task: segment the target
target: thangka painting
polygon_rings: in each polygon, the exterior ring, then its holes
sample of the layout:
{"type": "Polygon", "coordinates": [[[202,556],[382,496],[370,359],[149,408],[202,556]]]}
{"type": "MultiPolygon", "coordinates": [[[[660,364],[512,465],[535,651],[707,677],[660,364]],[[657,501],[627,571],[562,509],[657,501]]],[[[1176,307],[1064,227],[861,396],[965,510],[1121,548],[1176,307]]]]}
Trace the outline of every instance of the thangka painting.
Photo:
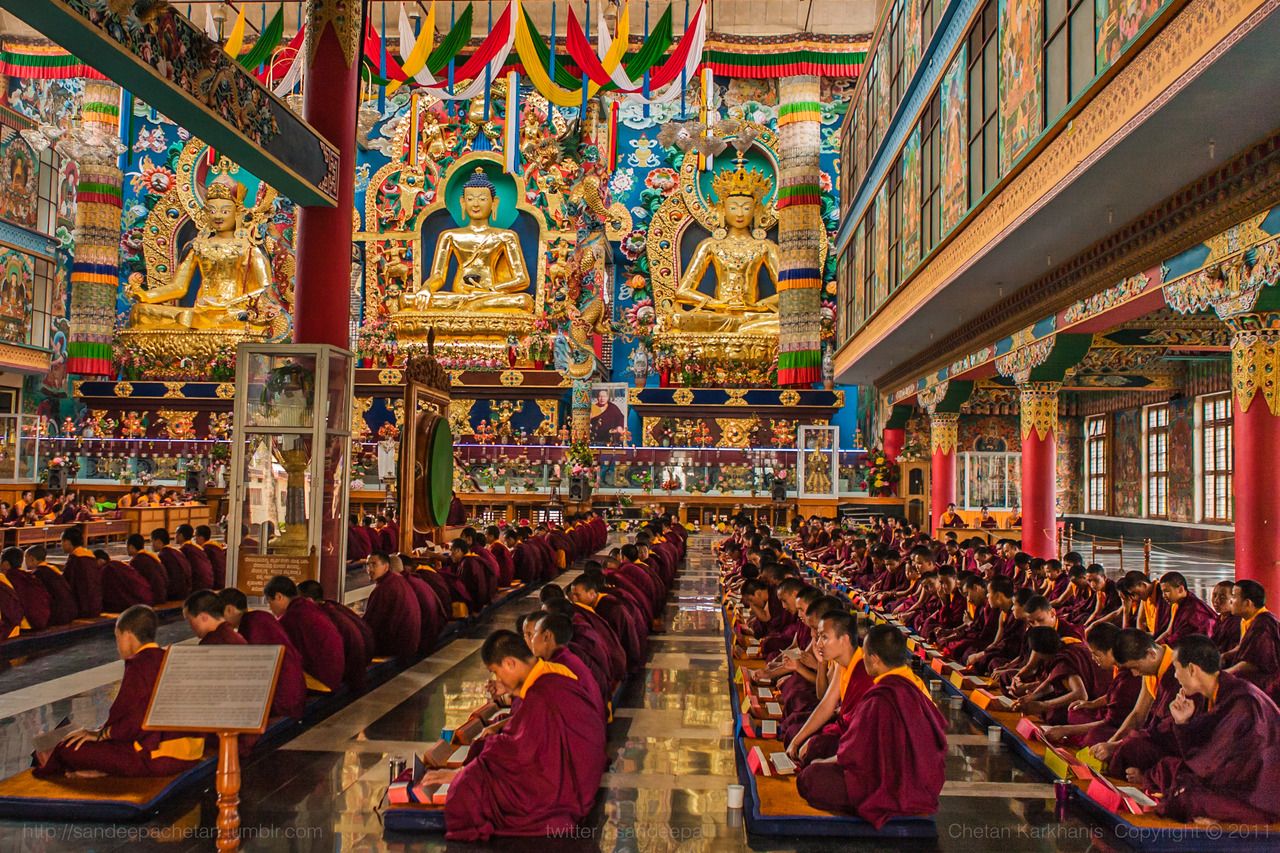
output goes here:
{"type": "Polygon", "coordinates": [[[1124,49],[1165,4],[1160,0],[1095,0],[1095,21],[1097,32],[1095,47],[1095,73],[1100,73],[1113,63],[1124,49]]]}
{"type": "Polygon", "coordinates": [[[999,48],[1000,146],[1000,167],[1003,174],[1042,130],[1040,25],[1041,17],[1041,0],[1000,0],[999,48]]]}
{"type": "Polygon", "coordinates": [[[853,239],[854,254],[854,274],[852,284],[854,294],[853,309],[853,317],[849,325],[852,330],[859,327],[869,313],[869,307],[866,303],[866,296],[864,284],[865,278],[865,253],[864,246],[866,237],[863,223],[859,223],[853,239]]]}
{"type": "Polygon", "coordinates": [[[1141,423],[1141,409],[1127,409],[1115,413],[1113,422],[1115,439],[1112,445],[1112,459],[1113,509],[1115,516],[1138,517],[1142,514],[1142,490],[1134,486],[1142,481],[1140,451],[1142,434],[1141,423]]]}
{"type": "Polygon", "coordinates": [[[918,67],[921,55],[924,47],[921,43],[922,36],[920,6],[920,0],[903,0],[905,6],[901,20],[900,26],[904,28],[903,35],[903,83],[904,87],[918,67]]]}
{"type": "Polygon", "coordinates": [[[888,39],[882,39],[876,53],[876,61],[877,73],[875,94],[877,121],[876,125],[878,137],[875,143],[879,145],[879,141],[887,133],[891,110],[889,87],[890,77],[888,46],[888,39]]]}
{"type": "Polygon", "coordinates": [[[901,195],[903,208],[902,217],[902,271],[904,280],[920,261],[921,247],[921,223],[920,218],[921,196],[920,145],[921,139],[918,125],[908,138],[904,146],[902,157],[903,174],[901,195]]]}
{"type": "Polygon", "coordinates": [[[888,209],[887,183],[881,185],[875,199],[875,220],[878,228],[875,233],[874,260],[874,269],[876,293],[875,304],[882,304],[888,297],[890,281],[888,270],[888,240],[890,228],[888,209]]]}
{"type": "Polygon", "coordinates": [[[0,218],[28,228],[33,228],[37,226],[38,180],[39,161],[31,148],[24,139],[11,129],[6,129],[9,138],[0,144],[0,218]]]}
{"type": "Polygon", "coordinates": [[[940,92],[941,106],[940,126],[941,142],[941,232],[946,234],[960,221],[967,209],[967,158],[966,153],[968,132],[966,87],[967,45],[963,45],[942,79],[940,92]]]}
{"type": "Polygon", "coordinates": [[[34,274],[33,260],[30,255],[11,249],[0,252],[0,342],[23,344],[28,343],[33,311],[32,295],[34,274]]]}

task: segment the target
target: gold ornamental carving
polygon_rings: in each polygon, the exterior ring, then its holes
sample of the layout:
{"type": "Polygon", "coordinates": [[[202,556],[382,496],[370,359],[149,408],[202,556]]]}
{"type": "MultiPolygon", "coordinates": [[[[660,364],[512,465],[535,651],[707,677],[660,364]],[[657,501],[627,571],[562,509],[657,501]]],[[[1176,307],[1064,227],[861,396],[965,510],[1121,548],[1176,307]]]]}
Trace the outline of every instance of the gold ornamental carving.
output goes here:
{"type": "Polygon", "coordinates": [[[518,387],[524,385],[525,377],[523,371],[513,369],[503,370],[499,377],[501,384],[505,387],[518,387]]]}
{"type": "MultiPolygon", "coordinates": [[[[148,361],[169,366],[177,366],[181,360],[186,359],[192,364],[206,366],[214,362],[217,356],[235,348],[241,342],[263,340],[263,336],[239,330],[175,329],[136,329],[123,329],[118,333],[121,343],[148,361]]],[[[195,374],[190,379],[199,379],[195,374]]]]}
{"type": "Polygon", "coordinates": [[[1028,440],[1033,432],[1040,441],[1045,441],[1057,429],[1058,415],[1058,401],[1061,382],[1031,382],[1020,386],[1020,408],[1021,436],[1024,441],[1028,440]]]}
{"type": "Polygon", "coordinates": [[[558,401],[554,399],[537,399],[536,403],[543,415],[543,419],[534,430],[533,435],[537,437],[554,437],[559,428],[558,418],[559,414],[559,408],[558,401]]]}
{"type": "Polygon", "coordinates": [[[1271,415],[1280,417],[1280,315],[1247,315],[1230,322],[1234,329],[1232,344],[1232,386],[1234,398],[1242,413],[1247,413],[1257,395],[1261,394],[1271,415]],[[1245,327],[1246,323],[1255,327],[1245,327]]]}
{"type": "Polygon", "coordinates": [[[314,59],[316,50],[325,30],[331,28],[348,68],[356,58],[362,19],[362,6],[350,0],[308,0],[306,11],[306,23],[304,37],[304,52],[309,65],[314,59]]]}
{"type": "Polygon", "coordinates": [[[402,373],[399,369],[388,368],[380,371],[378,375],[379,384],[384,385],[396,385],[402,382],[402,373]]]}
{"type": "Polygon", "coordinates": [[[448,412],[448,418],[452,432],[454,436],[470,435],[473,431],[470,421],[472,409],[476,401],[472,399],[455,399],[450,400],[448,412]]]}
{"type": "Polygon", "coordinates": [[[744,398],[748,389],[727,389],[728,399],[724,405],[731,406],[746,406],[747,404],[744,398]]]}
{"type": "Polygon", "coordinates": [[[782,405],[788,407],[793,407],[799,404],[801,399],[799,392],[794,389],[786,389],[781,392],[779,399],[782,405]]]}
{"type": "Polygon", "coordinates": [[[133,393],[133,384],[127,381],[123,381],[115,384],[113,388],[113,394],[118,397],[130,397],[133,393]]]}
{"type": "Polygon", "coordinates": [[[951,454],[955,452],[958,446],[958,413],[936,413],[930,416],[930,427],[931,453],[951,454]]]}
{"type": "Polygon", "coordinates": [[[718,446],[730,448],[746,448],[750,446],[751,435],[755,424],[755,418],[717,418],[716,422],[721,428],[721,438],[718,446]]]}
{"type": "Polygon", "coordinates": [[[675,390],[673,394],[673,402],[678,405],[686,406],[691,404],[694,400],[694,396],[691,389],[682,387],[675,390]]]}
{"type": "Polygon", "coordinates": [[[234,383],[223,382],[218,384],[215,390],[215,395],[221,399],[230,399],[234,397],[235,393],[235,388],[234,383]]]}
{"type": "Polygon", "coordinates": [[[176,381],[167,381],[163,383],[166,389],[163,398],[184,398],[183,390],[185,383],[176,381]]]}
{"type": "Polygon", "coordinates": [[[352,414],[351,418],[353,426],[352,433],[355,438],[359,440],[365,439],[370,435],[370,431],[366,416],[372,405],[373,397],[352,397],[352,414]]]}

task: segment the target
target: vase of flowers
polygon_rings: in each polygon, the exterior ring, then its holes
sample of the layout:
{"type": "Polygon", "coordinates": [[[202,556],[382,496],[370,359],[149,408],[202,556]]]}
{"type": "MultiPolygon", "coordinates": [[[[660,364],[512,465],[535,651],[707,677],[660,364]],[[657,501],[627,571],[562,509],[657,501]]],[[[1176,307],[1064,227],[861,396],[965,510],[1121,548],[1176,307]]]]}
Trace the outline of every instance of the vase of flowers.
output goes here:
{"type": "Polygon", "coordinates": [[[871,496],[889,497],[893,495],[900,475],[900,470],[898,464],[889,460],[881,447],[876,447],[869,452],[865,461],[860,484],[871,496]]]}
{"type": "Polygon", "coordinates": [[[385,317],[375,314],[365,318],[359,330],[357,341],[357,354],[362,360],[365,366],[375,367],[381,364],[389,367],[394,363],[399,351],[398,341],[394,330],[385,317]]]}

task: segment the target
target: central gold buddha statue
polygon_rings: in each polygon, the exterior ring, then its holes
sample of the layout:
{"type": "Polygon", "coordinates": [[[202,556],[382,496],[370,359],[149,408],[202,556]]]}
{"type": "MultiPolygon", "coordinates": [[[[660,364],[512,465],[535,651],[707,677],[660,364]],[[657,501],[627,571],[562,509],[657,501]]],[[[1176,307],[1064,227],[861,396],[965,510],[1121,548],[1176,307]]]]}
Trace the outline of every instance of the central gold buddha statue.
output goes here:
{"type": "Polygon", "coordinates": [[[245,186],[223,173],[208,185],[203,212],[204,223],[168,283],[147,289],[136,286],[129,288],[129,294],[135,301],[131,314],[131,326],[140,329],[250,330],[260,332],[265,330],[268,320],[254,315],[255,302],[271,286],[272,276],[270,262],[262,249],[240,227],[243,218],[245,186]],[[197,270],[200,275],[200,285],[193,306],[184,306],[177,303],[187,295],[197,270]]]}
{"type": "Polygon", "coordinates": [[[719,201],[718,208],[723,226],[698,245],[678,284],[674,297],[677,307],[670,319],[673,327],[682,331],[711,333],[778,334],[777,293],[763,299],[759,298],[758,277],[762,267],[777,288],[779,263],[778,248],[758,226],[763,201],[770,188],[770,180],[758,170],[747,169],[741,156],[734,171],[723,170],[712,180],[712,189],[719,201]],[[714,297],[701,292],[699,285],[708,267],[714,268],[716,281],[714,297]]]}
{"type": "Polygon", "coordinates": [[[530,281],[518,235],[513,231],[492,226],[490,220],[497,206],[496,189],[481,167],[477,167],[462,189],[461,207],[468,220],[468,225],[443,231],[438,238],[430,271],[420,290],[406,295],[404,309],[430,312],[447,311],[466,311],[517,314],[530,314],[533,309],[533,298],[528,292],[530,281]],[[457,270],[452,282],[445,282],[451,259],[456,260],[457,270]]]}

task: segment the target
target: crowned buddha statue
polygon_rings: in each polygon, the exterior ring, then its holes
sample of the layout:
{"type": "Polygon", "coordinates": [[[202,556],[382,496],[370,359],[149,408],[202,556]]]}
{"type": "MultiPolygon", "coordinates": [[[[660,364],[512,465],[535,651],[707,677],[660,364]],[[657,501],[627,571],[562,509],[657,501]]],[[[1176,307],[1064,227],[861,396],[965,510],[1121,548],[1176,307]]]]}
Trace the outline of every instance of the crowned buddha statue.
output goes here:
{"type": "Polygon", "coordinates": [[[224,173],[213,180],[207,187],[200,232],[192,241],[169,281],[149,288],[134,285],[128,292],[135,301],[131,314],[131,325],[136,329],[265,330],[268,321],[256,315],[257,301],[272,284],[271,264],[263,250],[243,227],[245,186],[224,173]],[[197,271],[200,277],[198,292],[192,306],[179,304],[187,296],[197,271]]]}
{"type": "Polygon", "coordinates": [[[672,327],[682,331],[712,333],[778,334],[777,292],[763,299],[759,297],[758,277],[762,267],[777,288],[779,262],[777,244],[767,239],[758,222],[771,181],[761,171],[747,168],[740,156],[735,170],[723,170],[712,180],[712,189],[718,201],[718,213],[722,226],[699,243],[675,290],[676,311],[670,317],[672,327]],[[708,268],[713,269],[716,283],[714,295],[704,293],[699,286],[708,268]]]}
{"type": "Polygon", "coordinates": [[[530,314],[533,308],[533,300],[529,292],[530,279],[518,235],[513,231],[493,226],[490,221],[497,207],[496,189],[482,169],[478,166],[462,188],[461,207],[468,221],[464,226],[443,231],[437,241],[429,274],[420,290],[405,295],[405,309],[428,312],[461,311],[513,314],[530,314]],[[457,267],[451,280],[447,280],[451,260],[456,261],[457,267]]]}

